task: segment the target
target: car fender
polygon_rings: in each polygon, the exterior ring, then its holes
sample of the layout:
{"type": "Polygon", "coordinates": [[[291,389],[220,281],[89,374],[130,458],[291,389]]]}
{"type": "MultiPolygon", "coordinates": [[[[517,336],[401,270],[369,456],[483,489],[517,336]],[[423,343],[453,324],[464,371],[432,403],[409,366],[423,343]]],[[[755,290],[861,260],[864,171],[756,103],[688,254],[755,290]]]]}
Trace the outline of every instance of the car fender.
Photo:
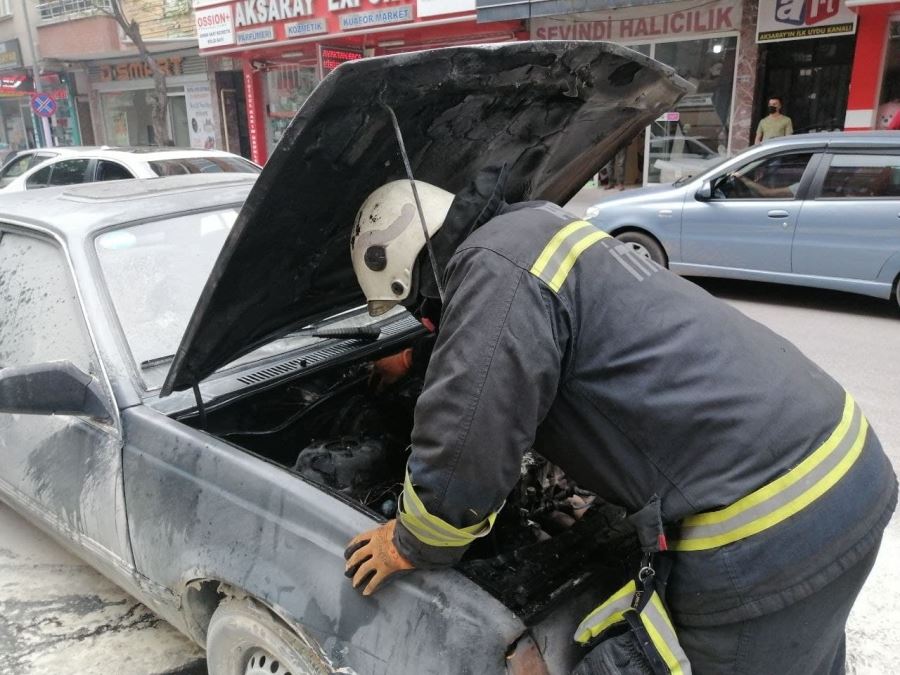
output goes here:
{"type": "MultiPolygon", "coordinates": [[[[394,580],[370,598],[361,596],[343,575],[343,548],[352,536],[376,524],[367,513],[276,465],[140,405],[123,413],[128,441],[124,453],[124,476],[129,528],[138,573],[174,591],[183,608],[197,607],[190,591],[210,582],[223,583],[264,603],[290,624],[298,626],[322,646],[336,668],[348,667],[364,673],[443,673],[448,663],[464,664],[459,672],[503,673],[506,649],[526,630],[519,618],[475,584],[455,571],[419,571],[394,580]]],[[[203,639],[203,614],[185,619],[196,639],[203,639]]]]}
{"type": "Polygon", "coordinates": [[[882,266],[877,276],[877,280],[884,283],[893,284],[900,276],[900,251],[897,251],[888,258],[882,266]]]}

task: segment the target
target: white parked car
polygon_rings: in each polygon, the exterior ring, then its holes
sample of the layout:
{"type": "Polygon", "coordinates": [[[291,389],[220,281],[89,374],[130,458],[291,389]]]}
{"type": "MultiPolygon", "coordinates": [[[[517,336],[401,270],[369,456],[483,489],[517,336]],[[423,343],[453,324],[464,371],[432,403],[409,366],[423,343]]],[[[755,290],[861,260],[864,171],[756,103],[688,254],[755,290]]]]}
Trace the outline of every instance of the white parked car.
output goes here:
{"type": "Polygon", "coordinates": [[[73,148],[54,147],[22,152],[0,168],[0,192],[15,192],[45,187],[104,181],[202,173],[259,173],[262,168],[248,160],[225,151],[188,149],[83,147],[73,148]]]}

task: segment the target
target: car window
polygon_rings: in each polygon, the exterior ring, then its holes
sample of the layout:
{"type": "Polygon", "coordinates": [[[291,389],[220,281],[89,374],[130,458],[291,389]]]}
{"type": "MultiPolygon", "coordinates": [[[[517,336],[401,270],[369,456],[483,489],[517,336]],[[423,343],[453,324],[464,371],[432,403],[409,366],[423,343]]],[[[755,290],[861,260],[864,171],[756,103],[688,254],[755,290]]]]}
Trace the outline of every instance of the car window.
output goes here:
{"type": "Polygon", "coordinates": [[[795,198],[805,170],[813,153],[796,153],[758,159],[716,180],[713,194],[716,199],[791,199],[795,198]]]}
{"type": "Polygon", "coordinates": [[[92,348],[72,278],[62,250],[56,244],[49,241],[12,232],[0,233],[0,338],[0,367],[29,365],[55,360],[68,360],[85,372],[96,374],[92,348]]]}
{"type": "Polygon", "coordinates": [[[26,189],[32,189],[46,187],[49,183],[52,166],[46,166],[32,174],[26,181],[26,189]]]}
{"type": "Polygon", "coordinates": [[[7,185],[15,178],[21,175],[30,168],[32,155],[25,155],[14,159],[5,166],[0,174],[0,187],[7,185]]]}
{"type": "Polygon", "coordinates": [[[236,157],[196,157],[192,158],[157,160],[149,162],[150,168],[159,176],[166,176],[202,173],[250,173],[257,174],[261,171],[256,165],[242,158],[236,157]]]}
{"type": "Polygon", "coordinates": [[[60,186],[84,183],[90,161],[89,159],[72,159],[68,160],[60,161],[51,166],[51,172],[49,182],[49,186],[60,186]]]}
{"type": "Polygon", "coordinates": [[[31,154],[31,160],[29,164],[29,169],[37,166],[46,160],[51,159],[57,156],[57,153],[50,153],[39,152],[31,154]]]}
{"type": "Polygon", "coordinates": [[[820,197],[827,198],[857,198],[900,197],[900,155],[838,155],[833,156],[824,180],[820,197]]]}
{"type": "Polygon", "coordinates": [[[96,181],[108,181],[128,179],[134,178],[133,174],[125,167],[115,162],[104,160],[99,160],[96,181]]]}

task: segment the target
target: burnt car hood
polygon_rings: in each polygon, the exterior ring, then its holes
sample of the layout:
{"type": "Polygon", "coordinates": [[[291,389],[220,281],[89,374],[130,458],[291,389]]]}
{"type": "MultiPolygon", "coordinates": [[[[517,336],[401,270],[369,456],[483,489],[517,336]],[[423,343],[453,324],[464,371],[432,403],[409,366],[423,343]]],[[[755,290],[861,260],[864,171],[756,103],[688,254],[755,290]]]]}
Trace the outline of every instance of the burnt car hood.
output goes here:
{"type": "Polygon", "coordinates": [[[481,168],[506,162],[509,172],[505,198],[510,202],[539,198],[564,204],[630,139],[692,87],[669,68],[628,49],[607,43],[553,41],[458,47],[364,59],[343,64],[324,79],[304,103],[262,171],[236,221],[202,293],[173,362],[161,394],[189,388],[225,364],[288,331],[364,302],[351,266],[349,239],[356,212],[371,191],[405,174],[390,119],[381,102],[396,112],[415,177],[456,193],[469,184],[481,168]]]}

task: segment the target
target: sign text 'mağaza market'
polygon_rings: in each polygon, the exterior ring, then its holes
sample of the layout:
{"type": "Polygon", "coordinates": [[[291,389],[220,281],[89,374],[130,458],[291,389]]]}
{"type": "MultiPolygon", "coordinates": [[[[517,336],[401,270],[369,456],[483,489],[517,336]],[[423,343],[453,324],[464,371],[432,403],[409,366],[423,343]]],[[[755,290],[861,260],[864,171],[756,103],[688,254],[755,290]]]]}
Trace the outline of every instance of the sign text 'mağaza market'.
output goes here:
{"type": "MultiPolygon", "coordinates": [[[[112,81],[144,79],[154,77],[150,66],[143,61],[134,61],[100,66],[100,81],[112,81]]],[[[156,62],[167,76],[182,75],[183,57],[169,57],[155,60],[156,62]]]]}

